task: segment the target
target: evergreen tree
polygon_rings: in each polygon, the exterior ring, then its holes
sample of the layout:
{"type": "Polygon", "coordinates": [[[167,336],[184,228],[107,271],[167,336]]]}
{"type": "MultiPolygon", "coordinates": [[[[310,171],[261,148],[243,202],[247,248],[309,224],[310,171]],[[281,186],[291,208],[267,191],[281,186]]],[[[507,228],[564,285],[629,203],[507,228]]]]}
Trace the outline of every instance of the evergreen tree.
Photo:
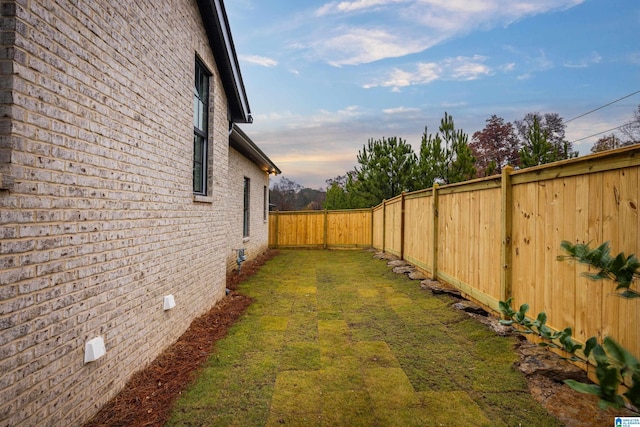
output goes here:
{"type": "Polygon", "coordinates": [[[429,134],[426,128],[422,138],[419,161],[417,168],[418,173],[417,180],[420,187],[425,188],[431,187],[436,182],[447,184],[471,179],[476,175],[475,159],[468,143],[468,135],[461,130],[456,130],[453,117],[445,113],[439,128],[439,132],[434,135],[429,134]]]}
{"type": "Polygon", "coordinates": [[[526,137],[524,141],[523,147],[520,151],[520,156],[522,167],[528,167],[540,165],[556,161],[559,156],[557,149],[548,139],[548,130],[542,128],[539,119],[535,116],[531,125],[527,130],[526,137]]]}
{"type": "Polygon", "coordinates": [[[370,139],[358,154],[357,159],[360,166],[355,168],[354,175],[346,189],[353,195],[353,202],[361,207],[375,206],[384,200],[394,197],[405,191],[413,191],[415,184],[414,176],[417,159],[412,147],[400,138],[393,137],[380,140],[370,139]]]}

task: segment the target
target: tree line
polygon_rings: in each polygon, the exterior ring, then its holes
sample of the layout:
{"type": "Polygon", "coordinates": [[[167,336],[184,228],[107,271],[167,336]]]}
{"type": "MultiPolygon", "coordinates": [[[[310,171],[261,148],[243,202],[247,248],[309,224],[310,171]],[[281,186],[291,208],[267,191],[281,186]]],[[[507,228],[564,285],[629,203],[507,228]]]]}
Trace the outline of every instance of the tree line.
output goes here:
{"type": "MultiPolygon", "coordinates": [[[[435,184],[448,184],[501,173],[503,167],[509,165],[517,169],[530,167],[578,156],[571,143],[565,137],[566,125],[557,113],[529,113],[522,119],[510,123],[495,115],[488,118],[483,129],[474,133],[469,141],[468,133],[456,128],[453,117],[445,112],[435,133],[425,127],[418,154],[405,139],[397,137],[370,139],[357,154],[358,166],[342,175],[327,180],[326,192],[305,188],[284,177],[272,187],[270,194],[271,202],[278,210],[368,208],[403,193],[431,187],[435,184]]],[[[621,128],[622,137],[612,134],[601,137],[592,147],[591,152],[599,152],[640,142],[640,104],[632,120],[621,128]]]]}

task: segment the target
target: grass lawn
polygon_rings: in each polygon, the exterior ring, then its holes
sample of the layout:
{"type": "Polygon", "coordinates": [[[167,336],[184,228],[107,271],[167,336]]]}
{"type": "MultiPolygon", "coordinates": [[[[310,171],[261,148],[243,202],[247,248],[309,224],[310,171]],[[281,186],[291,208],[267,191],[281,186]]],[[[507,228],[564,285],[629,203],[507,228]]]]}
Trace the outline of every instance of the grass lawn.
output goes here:
{"type": "Polygon", "coordinates": [[[560,425],[528,393],[525,378],[511,366],[517,358],[511,337],[500,337],[462,313],[450,307],[450,297],[436,296],[421,289],[418,282],[392,272],[384,262],[372,258],[372,253],[365,251],[284,251],[264,265],[258,273],[240,285],[239,291],[255,299],[243,317],[216,346],[194,383],[184,392],[174,406],[168,426],[450,426],[543,426],[560,425]]]}

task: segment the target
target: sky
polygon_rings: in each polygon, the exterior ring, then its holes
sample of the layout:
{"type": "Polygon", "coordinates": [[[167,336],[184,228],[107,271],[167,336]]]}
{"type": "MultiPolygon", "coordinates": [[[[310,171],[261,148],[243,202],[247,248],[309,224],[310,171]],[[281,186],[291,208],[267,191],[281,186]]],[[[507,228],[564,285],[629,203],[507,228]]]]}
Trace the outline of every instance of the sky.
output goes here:
{"type": "Polygon", "coordinates": [[[225,5],[254,122],[240,126],[282,171],[282,176],[311,189],[327,188],[326,180],[343,174],[357,166],[357,154],[370,139],[401,137],[418,153],[423,132],[435,134],[445,111],[454,118],[455,126],[471,136],[484,128],[487,119],[495,114],[510,123],[523,118],[528,112],[557,113],[567,122],[566,137],[582,155],[589,154],[592,145],[601,135],[588,137],[620,126],[631,119],[640,101],[640,88],[640,0],[364,0],[330,1],[298,0],[226,0],[225,5]],[[621,98],[625,98],[578,119],[573,118],[621,98]]]}

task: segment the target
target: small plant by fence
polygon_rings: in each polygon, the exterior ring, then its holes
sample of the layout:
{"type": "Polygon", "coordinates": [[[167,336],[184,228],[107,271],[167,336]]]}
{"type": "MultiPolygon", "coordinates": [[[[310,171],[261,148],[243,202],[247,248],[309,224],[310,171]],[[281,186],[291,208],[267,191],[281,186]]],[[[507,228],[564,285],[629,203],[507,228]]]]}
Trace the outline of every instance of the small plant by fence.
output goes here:
{"type": "Polygon", "coordinates": [[[636,356],[640,355],[640,308],[638,301],[620,298],[605,284],[591,282],[580,274],[588,269],[584,265],[558,262],[557,257],[562,254],[561,241],[598,244],[609,241],[613,252],[640,253],[640,145],[630,147],[517,171],[505,168],[502,175],[403,194],[369,210],[314,212],[279,212],[270,214],[270,246],[278,247],[373,247],[396,255],[414,264],[435,278],[453,285],[490,309],[499,312],[499,302],[512,298],[516,306],[528,302],[533,312],[546,312],[549,327],[559,330],[573,324],[574,338],[583,344],[589,337],[612,337],[636,356]]]}

